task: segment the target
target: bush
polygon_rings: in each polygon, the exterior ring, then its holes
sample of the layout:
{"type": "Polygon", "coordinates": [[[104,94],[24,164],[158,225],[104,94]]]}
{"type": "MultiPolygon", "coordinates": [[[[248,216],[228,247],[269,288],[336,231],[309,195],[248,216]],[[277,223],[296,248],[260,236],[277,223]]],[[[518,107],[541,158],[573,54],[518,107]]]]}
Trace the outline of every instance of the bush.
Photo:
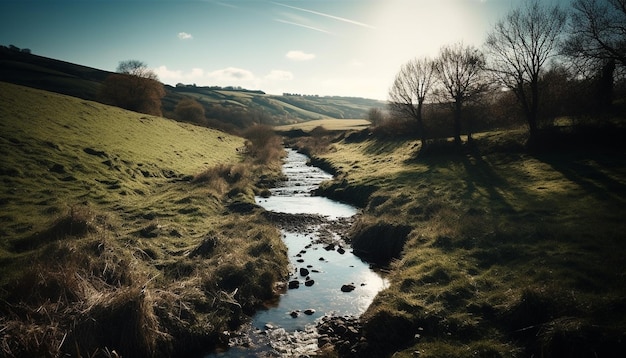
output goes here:
{"type": "Polygon", "coordinates": [[[175,109],[176,115],[179,120],[198,124],[202,125],[206,124],[205,112],[203,107],[200,103],[193,99],[189,98],[186,98],[179,101],[175,109]]]}
{"type": "Polygon", "coordinates": [[[129,110],[142,113],[158,116],[162,116],[161,105],[161,100],[165,95],[165,91],[161,83],[153,79],[124,74],[112,74],[104,80],[101,88],[100,97],[105,104],[116,106],[129,110]]]}
{"type": "Polygon", "coordinates": [[[254,160],[256,164],[266,164],[279,162],[284,154],[281,137],[277,136],[270,126],[262,125],[256,125],[244,131],[243,135],[247,140],[248,138],[247,147],[248,152],[254,160]]]}

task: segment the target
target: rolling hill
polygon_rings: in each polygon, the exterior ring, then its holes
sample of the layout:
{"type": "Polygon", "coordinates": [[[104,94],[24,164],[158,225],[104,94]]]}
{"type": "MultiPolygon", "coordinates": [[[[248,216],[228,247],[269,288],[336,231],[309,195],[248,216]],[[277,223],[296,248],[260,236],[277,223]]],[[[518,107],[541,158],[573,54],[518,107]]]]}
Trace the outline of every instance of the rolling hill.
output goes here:
{"type": "MultiPolygon", "coordinates": [[[[241,128],[256,123],[275,125],[291,124],[305,121],[329,118],[340,119],[360,119],[365,118],[370,108],[383,108],[386,102],[366,98],[329,96],[306,96],[291,94],[274,95],[258,90],[249,90],[231,87],[200,87],[180,84],[175,87],[165,85],[166,95],[162,101],[162,111],[166,117],[176,119],[174,111],[177,103],[183,98],[193,98],[202,104],[209,119],[237,128],[241,128]]],[[[44,57],[5,47],[0,47],[0,81],[8,82],[68,95],[88,100],[98,101],[100,88],[104,80],[111,72],[44,57]]]]}

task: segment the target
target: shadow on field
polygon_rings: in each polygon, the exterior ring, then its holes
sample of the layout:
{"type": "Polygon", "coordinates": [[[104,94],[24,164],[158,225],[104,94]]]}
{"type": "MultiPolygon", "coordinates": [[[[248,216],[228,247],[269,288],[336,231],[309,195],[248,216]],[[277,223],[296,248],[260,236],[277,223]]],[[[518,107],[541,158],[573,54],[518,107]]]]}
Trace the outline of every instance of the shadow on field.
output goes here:
{"type": "MultiPolygon", "coordinates": [[[[462,163],[467,174],[466,179],[467,188],[464,199],[470,200],[474,193],[478,191],[486,192],[491,203],[499,203],[505,212],[512,213],[516,211],[504,194],[514,191],[514,189],[507,180],[497,174],[492,165],[484,160],[480,155],[473,154],[463,157],[462,163]]],[[[515,196],[524,195],[518,191],[515,190],[515,196]]]]}
{"type": "Polygon", "coordinates": [[[624,156],[620,156],[615,153],[581,153],[579,154],[550,153],[534,156],[539,160],[551,166],[554,170],[559,172],[566,178],[579,186],[588,193],[595,198],[602,201],[611,200],[626,203],[626,176],[620,177],[607,175],[607,171],[614,173],[617,168],[626,168],[626,160],[624,156]]]}
{"type": "MultiPolygon", "coordinates": [[[[373,155],[377,154],[392,153],[402,146],[407,145],[406,141],[384,140],[371,140],[373,141],[368,141],[364,151],[368,154],[373,155]]],[[[417,147],[417,144],[413,145],[417,147]]]]}

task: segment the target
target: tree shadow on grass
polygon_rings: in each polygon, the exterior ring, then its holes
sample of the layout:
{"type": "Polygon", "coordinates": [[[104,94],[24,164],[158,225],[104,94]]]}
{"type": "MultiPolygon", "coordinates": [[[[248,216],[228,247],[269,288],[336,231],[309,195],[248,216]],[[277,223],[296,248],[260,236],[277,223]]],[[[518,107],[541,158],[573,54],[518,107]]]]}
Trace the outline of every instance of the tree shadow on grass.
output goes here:
{"type": "Polygon", "coordinates": [[[622,204],[626,203],[626,160],[626,156],[623,151],[619,152],[588,152],[582,153],[570,152],[566,153],[562,152],[557,152],[535,155],[535,158],[551,166],[554,170],[559,172],[566,178],[579,186],[589,194],[600,201],[610,201],[622,204]]]}
{"type": "Polygon", "coordinates": [[[373,155],[378,155],[386,153],[391,153],[395,151],[400,147],[404,145],[411,145],[413,150],[414,148],[419,147],[419,143],[412,144],[414,143],[407,144],[406,140],[373,140],[368,142],[364,150],[366,154],[373,155]]]}
{"type": "MultiPolygon", "coordinates": [[[[499,207],[502,210],[508,213],[514,213],[517,211],[514,206],[504,194],[515,190],[513,186],[504,178],[495,171],[492,165],[484,160],[480,154],[474,152],[462,157],[461,160],[467,175],[465,181],[467,187],[464,199],[470,202],[474,193],[478,191],[485,192],[491,209],[499,207]]],[[[518,197],[523,194],[516,190],[515,196],[518,197]]]]}

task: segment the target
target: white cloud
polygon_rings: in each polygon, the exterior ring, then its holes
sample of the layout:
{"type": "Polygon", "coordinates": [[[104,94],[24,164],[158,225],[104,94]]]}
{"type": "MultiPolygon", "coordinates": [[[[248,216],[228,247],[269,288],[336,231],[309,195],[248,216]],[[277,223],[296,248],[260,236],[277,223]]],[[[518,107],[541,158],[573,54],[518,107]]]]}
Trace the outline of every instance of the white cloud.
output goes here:
{"type": "Polygon", "coordinates": [[[265,76],[266,81],[267,80],[274,81],[283,81],[292,80],[294,77],[292,73],[288,71],[278,70],[271,70],[270,73],[265,76]]]}
{"type": "Polygon", "coordinates": [[[207,76],[210,80],[218,82],[239,81],[247,81],[254,80],[255,78],[254,74],[250,71],[243,69],[232,67],[221,69],[208,73],[207,76]]]}
{"type": "Polygon", "coordinates": [[[182,40],[188,40],[193,39],[193,36],[191,34],[184,32],[179,32],[178,34],[178,38],[182,40]]]}
{"type": "Polygon", "coordinates": [[[169,70],[166,66],[162,65],[154,69],[154,71],[157,75],[160,81],[167,83],[174,84],[182,82],[185,83],[194,83],[202,80],[204,76],[204,70],[200,68],[194,68],[189,72],[185,72],[181,70],[169,70]]]}
{"type": "Polygon", "coordinates": [[[162,65],[154,69],[154,71],[157,75],[161,81],[165,82],[181,80],[183,78],[183,74],[182,71],[178,70],[169,70],[166,66],[162,65]]]}
{"type": "Polygon", "coordinates": [[[314,59],[317,55],[310,53],[306,53],[302,51],[296,50],[292,50],[288,52],[287,51],[286,58],[287,58],[291,60],[298,61],[306,61],[314,59]]]}

